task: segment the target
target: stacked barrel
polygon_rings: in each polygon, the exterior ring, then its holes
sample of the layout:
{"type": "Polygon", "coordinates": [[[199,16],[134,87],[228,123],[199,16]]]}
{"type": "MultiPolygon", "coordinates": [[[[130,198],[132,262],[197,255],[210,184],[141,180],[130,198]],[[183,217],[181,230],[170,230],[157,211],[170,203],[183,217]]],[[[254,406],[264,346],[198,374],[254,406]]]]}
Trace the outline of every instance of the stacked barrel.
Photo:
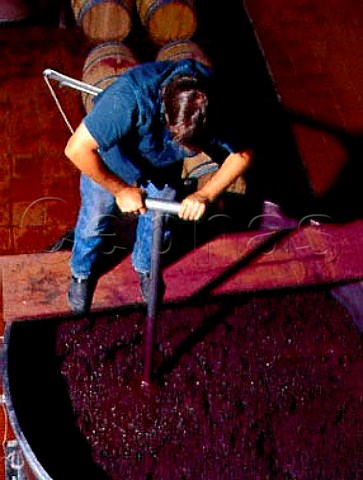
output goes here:
{"type": "MultiPolygon", "coordinates": [[[[95,46],[89,53],[85,61],[83,68],[83,81],[89,84],[97,87],[103,89],[112,84],[119,76],[130,68],[138,64],[138,60],[130,48],[121,42],[104,42],[95,46]]],[[[83,103],[87,113],[91,111],[93,104],[92,95],[84,93],[82,96],[83,103]]]]}
{"type": "Polygon", "coordinates": [[[184,39],[191,39],[197,28],[197,19],[195,7],[195,0],[71,0],[72,8],[76,22],[89,40],[94,42],[113,41],[123,41],[129,34],[131,30],[134,11],[134,2],[136,2],[136,11],[152,42],[158,45],[163,45],[171,41],[184,39]]]}
{"type": "Polygon", "coordinates": [[[142,23],[146,29],[151,40],[158,45],[163,45],[171,41],[183,39],[190,39],[195,33],[197,26],[197,21],[194,0],[136,0],[137,10],[142,23]]]}
{"type": "MultiPolygon", "coordinates": [[[[82,80],[91,85],[104,89],[115,81],[120,75],[138,62],[130,48],[123,43],[130,33],[132,26],[133,0],[72,0],[71,3],[74,16],[77,24],[92,47],[85,60],[83,68],[82,80]]],[[[92,95],[84,93],[82,96],[83,104],[87,112],[91,111],[93,104],[92,95]]]]}
{"type": "MultiPolygon", "coordinates": [[[[197,29],[197,18],[195,4],[195,0],[71,0],[72,9],[76,23],[91,46],[90,50],[83,67],[83,81],[94,86],[104,89],[111,84],[128,69],[137,65],[139,61],[132,48],[127,44],[134,22],[134,16],[137,16],[138,23],[144,31],[147,39],[157,52],[153,58],[147,59],[160,61],[167,60],[177,61],[181,59],[192,58],[200,61],[210,67],[210,61],[200,47],[191,40],[197,29]]],[[[88,113],[92,107],[92,96],[84,93],[82,97],[84,106],[88,113]]]]}
{"type": "Polygon", "coordinates": [[[122,41],[127,37],[131,30],[132,22],[132,16],[133,0],[72,0],[72,7],[76,22],[88,39],[92,42],[122,41]]]}

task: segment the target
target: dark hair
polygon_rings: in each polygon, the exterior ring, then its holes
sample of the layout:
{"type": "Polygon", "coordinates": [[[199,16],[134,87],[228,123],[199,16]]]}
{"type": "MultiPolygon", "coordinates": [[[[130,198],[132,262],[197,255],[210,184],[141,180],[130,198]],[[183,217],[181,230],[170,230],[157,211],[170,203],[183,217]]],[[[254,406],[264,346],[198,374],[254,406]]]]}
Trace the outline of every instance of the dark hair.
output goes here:
{"type": "Polygon", "coordinates": [[[208,102],[207,92],[205,88],[195,77],[183,75],[174,77],[164,88],[162,92],[162,100],[164,104],[167,125],[171,132],[175,141],[186,146],[197,146],[200,142],[203,136],[206,125],[208,102]]]}

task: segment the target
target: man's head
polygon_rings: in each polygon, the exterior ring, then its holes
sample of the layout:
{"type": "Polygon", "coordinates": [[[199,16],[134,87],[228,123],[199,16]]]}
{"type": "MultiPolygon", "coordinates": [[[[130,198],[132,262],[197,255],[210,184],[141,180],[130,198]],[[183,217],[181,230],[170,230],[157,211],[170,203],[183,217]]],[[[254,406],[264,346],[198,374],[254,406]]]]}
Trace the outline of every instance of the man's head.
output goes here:
{"type": "Polygon", "coordinates": [[[206,127],[208,100],[206,92],[202,85],[192,76],[183,75],[174,77],[164,88],[162,92],[162,99],[164,106],[167,125],[172,134],[174,140],[184,146],[189,147],[199,146],[206,127]]]}

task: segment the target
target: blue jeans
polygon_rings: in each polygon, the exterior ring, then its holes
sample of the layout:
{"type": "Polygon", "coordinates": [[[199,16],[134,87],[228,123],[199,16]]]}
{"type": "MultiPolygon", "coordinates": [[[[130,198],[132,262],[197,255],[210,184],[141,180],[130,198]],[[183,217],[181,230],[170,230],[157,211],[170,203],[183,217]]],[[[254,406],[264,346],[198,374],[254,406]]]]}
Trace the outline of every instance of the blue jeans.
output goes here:
{"type": "MultiPolygon", "coordinates": [[[[71,274],[79,278],[87,278],[92,275],[98,276],[98,269],[102,260],[104,241],[108,234],[111,221],[120,214],[113,195],[85,176],[81,175],[80,187],[81,195],[81,204],[75,229],[74,242],[71,261],[71,274]]],[[[153,219],[154,211],[148,211],[143,215],[139,215],[136,231],[136,238],[132,252],[132,265],[137,272],[150,273],[151,259],[153,219]]],[[[168,200],[174,200],[177,192],[173,187],[166,185],[160,189],[149,181],[145,189],[147,197],[168,200]]]]}

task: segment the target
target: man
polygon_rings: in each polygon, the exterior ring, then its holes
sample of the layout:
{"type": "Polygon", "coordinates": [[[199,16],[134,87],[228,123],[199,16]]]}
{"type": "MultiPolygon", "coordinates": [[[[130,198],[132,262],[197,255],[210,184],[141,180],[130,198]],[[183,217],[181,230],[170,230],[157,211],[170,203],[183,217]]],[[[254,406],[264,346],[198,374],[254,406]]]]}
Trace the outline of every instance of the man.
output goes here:
{"type": "Polygon", "coordinates": [[[176,199],[184,159],[202,151],[212,156],[221,166],[209,181],[194,193],[188,195],[181,202],[179,217],[185,220],[199,220],[205,212],[208,203],[213,201],[249,167],[252,155],[250,150],[239,146],[239,139],[233,145],[220,136],[218,123],[222,124],[227,120],[213,113],[212,72],[196,60],[150,62],[134,67],[123,74],[115,82],[96,97],[94,109],[85,117],[68,142],[64,153],[81,172],[81,204],[76,227],[71,262],[71,280],[68,293],[68,301],[73,311],[79,314],[88,313],[99,275],[101,258],[101,246],[111,218],[117,210],[138,215],[136,238],[132,254],[132,264],[139,277],[142,296],[147,302],[150,277],[152,230],[152,212],[146,211],[144,196],[168,200],[176,199]]]}

